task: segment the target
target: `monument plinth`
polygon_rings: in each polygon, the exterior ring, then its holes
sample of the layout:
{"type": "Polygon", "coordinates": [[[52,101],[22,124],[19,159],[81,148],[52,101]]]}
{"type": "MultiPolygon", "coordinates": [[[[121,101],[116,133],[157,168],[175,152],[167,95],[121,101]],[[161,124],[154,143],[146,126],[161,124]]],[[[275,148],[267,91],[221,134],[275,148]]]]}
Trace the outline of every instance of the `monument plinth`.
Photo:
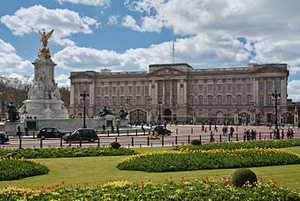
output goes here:
{"type": "Polygon", "coordinates": [[[22,118],[26,118],[31,117],[51,119],[52,118],[68,118],[67,110],[64,106],[64,102],[61,99],[59,90],[57,85],[54,79],[54,67],[57,65],[52,61],[50,53],[49,48],[47,48],[48,40],[52,34],[53,30],[47,34],[45,32],[41,33],[42,36],[41,41],[43,44],[43,46],[38,54],[38,57],[33,64],[35,66],[35,70],[34,79],[30,87],[28,95],[28,99],[23,102],[23,106],[20,110],[20,114],[22,118]]]}

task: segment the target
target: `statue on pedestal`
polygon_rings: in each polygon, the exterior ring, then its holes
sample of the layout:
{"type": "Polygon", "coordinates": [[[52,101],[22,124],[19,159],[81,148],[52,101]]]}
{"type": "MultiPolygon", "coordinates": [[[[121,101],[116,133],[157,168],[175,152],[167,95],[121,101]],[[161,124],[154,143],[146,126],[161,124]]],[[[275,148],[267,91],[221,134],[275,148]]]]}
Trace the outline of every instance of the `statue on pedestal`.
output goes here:
{"type": "Polygon", "coordinates": [[[48,40],[50,38],[54,31],[54,29],[53,29],[48,33],[46,34],[45,30],[46,29],[44,29],[42,34],[39,30],[39,32],[42,36],[40,41],[43,43],[42,48],[41,50],[41,48],[39,49],[40,51],[38,54],[38,56],[42,54],[45,55],[46,58],[50,59],[51,57],[49,48],[47,48],[48,40]]]}
{"type": "Polygon", "coordinates": [[[121,119],[126,119],[127,114],[128,116],[128,111],[127,113],[124,109],[121,109],[119,113],[121,119]]]}
{"type": "Polygon", "coordinates": [[[9,108],[8,111],[9,121],[12,122],[19,120],[19,114],[16,109],[16,108],[13,103],[12,101],[11,103],[7,105],[7,108],[9,108]]]}
{"type": "Polygon", "coordinates": [[[110,109],[109,111],[109,107],[108,109],[107,106],[104,106],[103,110],[101,111],[103,112],[99,112],[99,116],[101,117],[105,117],[107,115],[113,115],[113,113],[110,109]]]}

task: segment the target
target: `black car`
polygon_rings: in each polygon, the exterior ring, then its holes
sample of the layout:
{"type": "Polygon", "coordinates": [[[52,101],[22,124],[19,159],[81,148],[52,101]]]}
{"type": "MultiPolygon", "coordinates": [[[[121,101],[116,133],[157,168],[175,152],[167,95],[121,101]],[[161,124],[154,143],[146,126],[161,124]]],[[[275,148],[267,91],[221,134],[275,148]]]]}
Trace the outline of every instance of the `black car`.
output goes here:
{"type": "Polygon", "coordinates": [[[2,133],[1,131],[0,136],[0,144],[4,144],[2,143],[7,142],[9,141],[9,137],[6,133],[2,133]]]}
{"type": "MultiPolygon", "coordinates": [[[[98,139],[98,136],[95,130],[91,128],[79,128],[71,133],[71,141],[88,141],[93,142],[98,139]]],[[[64,141],[69,142],[70,138],[70,134],[65,134],[62,138],[64,141]]]]}
{"type": "Polygon", "coordinates": [[[157,126],[155,126],[151,128],[150,133],[154,134],[156,131],[158,134],[159,135],[166,135],[164,134],[170,135],[173,131],[166,128],[166,127],[159,125],[157,126]]]}
{"type": "Polygon", "coordinates": [[[55,127],[45,127],[41,129],[40,130],[38,134],[37,133],[37,138],[60,138],[66,134],[66,132],[63,132],[58,129],[55,127]]]}

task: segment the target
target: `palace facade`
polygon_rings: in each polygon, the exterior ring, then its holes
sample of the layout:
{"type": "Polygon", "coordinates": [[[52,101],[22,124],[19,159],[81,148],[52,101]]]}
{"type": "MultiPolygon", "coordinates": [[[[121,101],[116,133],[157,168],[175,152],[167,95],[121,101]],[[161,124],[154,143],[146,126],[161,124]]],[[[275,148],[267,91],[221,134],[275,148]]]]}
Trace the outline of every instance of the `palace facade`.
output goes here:
{"type": "Polygon", "coordinates": [[[185,63],[177,64],[164,64],[150,65],[148,71],[126,72],[113,72],[108,69],[103,69],[99,72],[92,71],[78,72],[72,72],[70,77],[71,83],[71,92],[69,114],[79,117],[83,117],[83,100],[81,94],[85,92],[89,94],[86,100],[87,114],[88,117],[96,117],[105,105],[117,115],[122,108],[129,112],[129,119],[134,122],[167,121],[192,122],[215,121],[219,123],[226,121],[233,123],[274,123],[275,117],[275,93],[281,94],[277,98],[277,118],[279,123],[291,123],[298,122],[298,112],[294,112],[294,108],[288,107],[287,90],[287,82],[289,74],[286,64],[250,64],[246,67],[205,69],[195,69],[185,63]]]}

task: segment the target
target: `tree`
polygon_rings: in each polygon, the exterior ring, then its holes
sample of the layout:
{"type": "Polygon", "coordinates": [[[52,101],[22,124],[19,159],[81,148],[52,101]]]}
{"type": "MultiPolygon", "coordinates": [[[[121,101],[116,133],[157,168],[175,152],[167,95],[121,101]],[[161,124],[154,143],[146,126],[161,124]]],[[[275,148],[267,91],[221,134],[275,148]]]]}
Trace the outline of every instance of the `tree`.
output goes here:
{"type": "Polygon", "coordinates": [[[61,99],[65,104],[65,106],[69,106],[70,104],[70,91],[68,87],[60,87],[59,89],[61,97],[61,99]]]}

